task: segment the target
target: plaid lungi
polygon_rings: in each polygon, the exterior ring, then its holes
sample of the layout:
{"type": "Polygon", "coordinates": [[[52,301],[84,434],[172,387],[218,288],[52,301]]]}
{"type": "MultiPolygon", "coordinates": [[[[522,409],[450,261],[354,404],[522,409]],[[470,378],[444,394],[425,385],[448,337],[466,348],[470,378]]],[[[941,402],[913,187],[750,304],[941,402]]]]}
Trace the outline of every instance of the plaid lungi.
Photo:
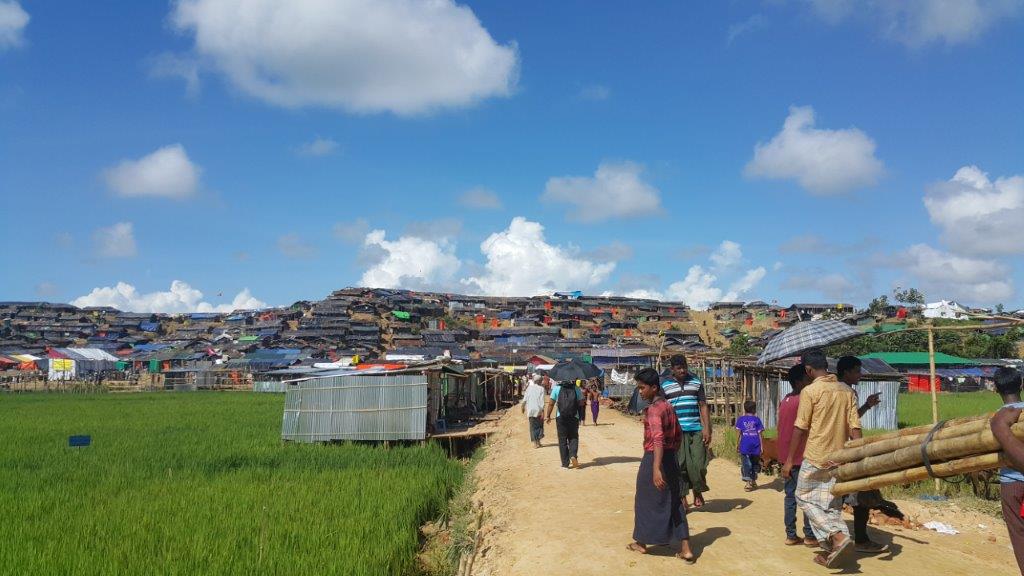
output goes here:
{"type": "Polygon", "coordinates": [[[836,480],[828,471],[815,466],[805,459],[800,468],[795,495],[800,506],[809,520],[816,538],[821,542],[827,543],[830,536],[839,531],[849,537],[849,530],[842,516],[842,498],[832,495],[831,490],[836,480]]]}

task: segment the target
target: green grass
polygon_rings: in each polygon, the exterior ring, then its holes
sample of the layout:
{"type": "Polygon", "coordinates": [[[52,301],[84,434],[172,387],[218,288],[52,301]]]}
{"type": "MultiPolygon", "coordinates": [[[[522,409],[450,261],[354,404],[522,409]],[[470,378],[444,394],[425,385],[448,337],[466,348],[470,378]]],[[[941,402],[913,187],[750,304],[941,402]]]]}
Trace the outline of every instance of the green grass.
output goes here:
{"type": "Polygon", "coordinates": [[[434,446],[379,448],[356,445],[294,445],[280,442],[283,396],[230,393],[154,394],[126,395],[0,395],[0,557],[1,574],[275,574],[401,574],[415,571],[414,558],[419,546],[417,526],[446,512],[447,501],[463,479],[463,467],[434,446]],[[92,447],[67,448],[68,434],[92,434],[92,447]]]}
{"type": "MultiPolygon", "coordinates": [[[[939,414],[940,419],[949,419],[967,416],[978,415],[998,410],[1002,403],[999,395],[993,392],[968,392],[964,393],[942,393],[938,394],[939,414]]],[[[931,395],[926,393],[904,393],[899,396],[897,408],[899,427],[904,428],[932,423],[932,414],[931,395]]]]}

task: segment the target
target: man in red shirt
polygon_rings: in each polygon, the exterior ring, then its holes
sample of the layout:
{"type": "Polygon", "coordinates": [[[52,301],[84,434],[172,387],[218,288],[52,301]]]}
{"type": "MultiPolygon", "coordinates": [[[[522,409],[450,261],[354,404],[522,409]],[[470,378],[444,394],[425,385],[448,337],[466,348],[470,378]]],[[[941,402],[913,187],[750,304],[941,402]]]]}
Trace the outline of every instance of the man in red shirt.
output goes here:
{"type": "MultiPolygon", "coordinates": [[[[800,400],[800,392],[810,381],[802,362],[790,368],[787,378],[793,390],[781,400],[778,411],[777,424],[778,433],[777,444],[779,456],[788,454],[800,400]]],[[[802,464],[805,438],[797,448],[793,462],[794,473],[784,481],[784,518],[787,537],[784,544],[792,546],[803,543],[809,547],[818,547],[818,542],[810,526],[808,516],[804,515],[803,531],[804,539],[798,538],[796,529],[797,505],[795,494],[800,465],[802,464]]]]}

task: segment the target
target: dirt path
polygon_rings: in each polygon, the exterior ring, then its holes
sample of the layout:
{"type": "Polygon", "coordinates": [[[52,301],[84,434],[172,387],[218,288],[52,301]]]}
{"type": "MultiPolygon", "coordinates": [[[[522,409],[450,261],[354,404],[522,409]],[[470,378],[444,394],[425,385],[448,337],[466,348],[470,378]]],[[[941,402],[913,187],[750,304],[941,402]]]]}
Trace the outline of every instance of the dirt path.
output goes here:
{"type": "MultiPolygon", "coordinates": [[[[487,515],[484,541],[472,572],[477,575],[546,574],[602,575],[699,573],[703,575],[771,574],[820,575],[830,572],[813,564],[809,548],[783,546],[781,488],[766,487],[751,493],[743,492],[736,465],[720,458],[712,462],[709,473],[709,505],[688,517],[693,544],[700,558],[696,566],[687,566],[668,552],[643,556],[624,550],[632,532],[634,487],[641,447],[642,425],[612,409],[601,409],[601,425],[581,427],[580,470],[560,469],[553,426],[546,429],[545,447],[536,450],[528,441],[526,418],[513,409],[500,421],[477,470],[478,484],[477,501],[483,502],[487,515]]],[[[876,540],[892,544],[892,552],[876,557],[862,557],[839,573],[882,575],[931,574],[966,574],[1011,575],[1018,574],[1002,521],[977,513],[946,510],[934,516],[915,502],[899,502],[901,509],[922,521],[937,519],[953,525],[962,533],[951,537],[924,530],[872,530],[876,540]]]]}

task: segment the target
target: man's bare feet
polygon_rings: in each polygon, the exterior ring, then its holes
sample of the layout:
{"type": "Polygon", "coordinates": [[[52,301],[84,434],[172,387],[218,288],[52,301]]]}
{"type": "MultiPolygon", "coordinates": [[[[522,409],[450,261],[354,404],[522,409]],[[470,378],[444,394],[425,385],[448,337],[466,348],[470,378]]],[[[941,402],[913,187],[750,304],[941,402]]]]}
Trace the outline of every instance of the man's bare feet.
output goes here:
{"type": "Polygon", "coordinates": [[[637,542],[633,542],[627,545],[627,550],[641,554],[646,554],[647,550],[646,546],[637,542]]]}

